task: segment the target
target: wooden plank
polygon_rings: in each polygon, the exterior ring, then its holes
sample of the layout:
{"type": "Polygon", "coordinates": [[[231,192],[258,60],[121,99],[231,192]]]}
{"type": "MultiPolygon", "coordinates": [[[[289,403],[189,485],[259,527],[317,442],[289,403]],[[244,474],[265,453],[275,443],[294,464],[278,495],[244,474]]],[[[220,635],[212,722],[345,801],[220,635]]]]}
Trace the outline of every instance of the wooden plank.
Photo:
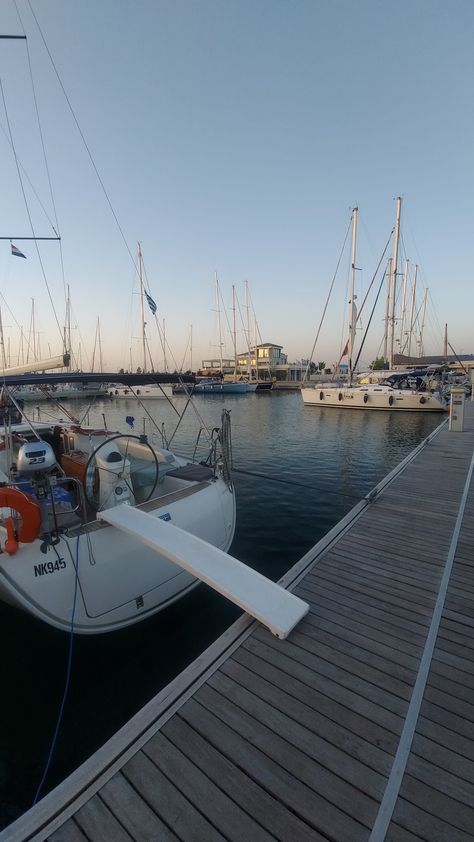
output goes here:
{"type": "Polygon", "coordinates": [[[201,842],[205,840],[211,842],[222,842],[223,837],[204,816],[202,812],[194,807],[142,750],[126,764],[122,771],[125,777],[147,802],[150,808],[170,827],[179,838],[188,842],[201,842]]]}
{"type": "MultiPolygon", "coordinates": [[[[228,717],[226,705],[220,704],[218,694],[213,694],[211,700],[207,691],[204,705],[198,702],[197,695],[184,706],[180,713],[207,741],[242,769],[270,794],[303,821],[313,828],[317,842],[327,842],[327,837],[335,837],[341,842],[367,842],[367,829],[347,815],[339,808],[316,792],[314,787],[301,781],[298,767],[296,775],[288,767],[286,753],[282,763],[278,763],[253,740],[255,728],[246,729],[243,717],[239,715],[228,717]]],[[[203,691],[210,690],[204,686],[203,691]]],[[[311,777],[311,785],[315,781],[311,777]]]]}
{"type": "Polygon", "coordinates": [[[404,645],[408,641],[412,642],[418,647],[423,646],[425,637],[425,626],[409,622],[406,618],[390,615],[376,607],[361,604],[359,600],[355,600],[342,594],[337,590],[330,590],[325,587],[309,585],[306,580],[298,586],[297,590],[303,594],[306,601],[310,603],[311,614],[316,615],[325,608],[336,616],[347,617],[356,617],[368,627],[373,629],[384,628],[397,643],[398,647],[404,645]]]}
{"type": "MultiPolygon", "coordinates": [[[[405,700],[357,674],[341,667],[332,661],[328,661],[289,642],[284,650],[276,650],[275,657],[277,664],[284,663],[286,671],[290,674],[301,671],[307,676],[307,682],[317,682],[318,686],[323,684],[326,688],[339,696],[341,702],[351,694],[351,706],[358,710],[357,703],[359,697],[362,710],[369,710],[376,721],[382,724],[388,721],[395,722],[389,714],[395,714],[402,719],[397,721],[401,723],[408,704],[405,700]],[[370,702],[375,704],[370,708],[370,702]]],[[[273,649],[268,640],[261,639],[262,646],[258,646],[259,639],[257,633],[244,645],[252,651],[256,651],[264,657],[270,657],[273,649]]]]}
{"type": "Polygon", "coordinates": [[[253,744],[335,807],[369,828],[376,812],[376,800],[382,792],[385,778],[332,745],[284,715],[220,673],[216,673],[195,698],[226,721],[237,732],[251,740],[253,744]],[[358,787],[358,783],[362,783],[366,791],[358,787]]]}
{"type": "MultiPolygon", "coordinates": [[[[357,710],[352,703],[350,692],[344,695],[344,704],[334,697],[337,693],[330,696],[325,691],[330,691],[324,682],[309,684],[275,666],[271,663],[257,656],[245,648],[241,646],[222,668],[226,673],[237,664],[261,677],[290,697],[296,698],[300,703],[308,707],[312,712],[314,728],[326,718],[338,724],[343,723],[345,728],[362,739],[371,742],[383,751],[391,754],[395,753],[397,742],[396,735],[386,727],[384,727],[369,717],[370,710],[364,715],[357,710]]],[[[278,703],[277,696],[274,704],[278,703]]]]}
{"type": "Polygon", "coordinates": [[[278,637],[285,638],[307,612],[309,606],[293,594],[287,591],[252,568],[205,541],[168,522],[163,521],[133,507],[120,505],[98,513],[98,518],[125,532],[208,585],[234,603],[266,626],[278,637]]]}
{"type": "Polygon", "coordinates": [[[308,698],[308,693],[304,702],[296,696],[281,690],[260,675],[244,668],[233,659],[229,659],[216,676],[219,685],[211,683],[220,693],[231,694],[237,705],[249,711],[253,704],[258,712],[256,718],[263,713],[267,726],[280,734],[291,735],[293,745],[298,745],[306,751],[311,744],[311,751],[315,750],[318,761],[334,770],[343,767],[342,777],[353,783],[357,783],[361,790],[375,796],[371,784],[379,790],[380,778],[369,773],[367,782],[360,777],[360,762],[384,776],[388,774],[392,758],[390,753],[380,747],[374,736],[374,731],[380,734],[380,729],[372,726],[370,735],[368,727],[364,738],[348,725],[347,708],[342,721],[337,721],[331,716],[321,712],[315,698],[308,698]],[[300,742],[294,742],[294,737],[301,728],[300,742]],[[229,680],[229,684],[222,683],[225,676],[229,680]],[[329,760],[325,759],[329,751],[329,760]]]}
{"type": "Polygon", "coordinates": [[[123,827],[106,805],[96,796],[85,804],[75,815],[75,820],[88,839],[97,840],[113,839],[116,842],[129,842],[133,838],[123,827]]]}
{"type": "Polygon", "coordinates": [[[206,775],[244,810],[258,821],[274,838],[283,842],[314,842],[314,830],[283,806],[280,801],[273,797],[192,728],[181,715],[177,714],[163,728],[164,735],[204,771],[206,775]]]}
{"type": "Polygon", "coordinates": [[[335,611],[332,607],[325,602],[324,606],[310,603],[311,610],[306,619],[309,624],[318,626],[328,631],[332,630],[335,634],[344,635],[349,632],[380,643],[391,649],[415,659],[419,659],[421,652],[421,646],[402,639],[387,630],[386,625],[380,621],[378,622],[364,616],[359,619],[354,618],[354,614],[350,612],[335,611]]]}
{"type": "Polygon", "coordinates": [[[160,842],[175,842],[179,839],[148,805],[135,788],[132,787],[122,773],[118,773],[106,783],[100,791],[100,797],[107,806],[134,839],[155,839],[159,838],[160,842]]]}
{"type": "Polygon", "coordinates": [[[201,770],[201,762],[195,763],[188,758],[187,746],[181,751],[163,733],[159,733],[143,748],[144,752],[153,762],[176,786],[179,790],[198,811],[205,805],[206,819],[227,839],[238,842],[243,838],[254,839],[258,842],[269,842],[273,837],[217,785],[201,770]]]}
{"type": "Polygon", "coordinates": [[[81,830],[76,823],[74,819],[70,819],[65,823],[49,837],[50,842],[88,842],[88,838],[81,830]]]}

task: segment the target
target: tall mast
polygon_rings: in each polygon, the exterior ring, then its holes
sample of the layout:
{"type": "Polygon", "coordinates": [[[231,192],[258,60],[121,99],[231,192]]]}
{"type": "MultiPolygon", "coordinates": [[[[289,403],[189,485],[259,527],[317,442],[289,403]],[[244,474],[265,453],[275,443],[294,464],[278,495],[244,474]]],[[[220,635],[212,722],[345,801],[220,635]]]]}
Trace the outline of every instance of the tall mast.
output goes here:
{"type": "Polygon", "coordinates": [[[386,294],[386,307],[385,320],[384,343],[384,353],[383,351],[384,362],[386,363],[388,359],[388,347],[389,329],[390,307],[391,280],[392,274],[392,258],[388,258],[386,274],[387,279],[386,294]]]}
{"type": "Polygon", "coordinates": [[[235,285],[232,285],[232,298],[233,320],[233,333],[234,355],[234,380],[238,379],[237,378],[237,354],[236,347],[237,349],[236,340],[236,317],[235,294],[235,285]]]}
{"type": "Polygon", "coordinates": [[[409,262],[407,259],[405,263],[403,279],[402,304],[400,324],[399,341],[399,350],[402,354],[403,344],[403,340],[404,330],[406,311],[406,298],[408,278],[408,272],[409,262]]]}
{"type": "Polygon", "coordinates": [[[414,273],[410,309],[410,320],[408,336],[408,347],[407,354],[409,358],[411,355],[411,347],[413,332],[413,327],[415,304],[416,287],[417,279],[417,273],[418,267],[416,263],[414,266],[414,273]]]}
{"type": "Polygon", "coordinates": [[[138,254],[137,258],[140,293],[141,318],[142,330],[142,339],[143,361],[143,373],[146,373],[147,367],[146,340],[145,328],[146,328],[144,309],[144,296],[142,270],[142,260],[141,245],[139,241],[137,244],[138,250],[138,254]]]}
{"type": "Polygon", "coordinates": [[[246,301],[247,333],[246,341],[248,352],[248,356],[247,375],[249,380],[253,379],[252,378],[252,371],[251,348],[250,316],[249,299],[249,291],[248,282],[249,281],[245,280],[245,289],[246,293],[245,297],[246,301]]]}
{"type": "Polygon", "coordinates": [[[445,362],[447,362],[448,352],[448,326],[446,322],[445,326],[444,337],[444,358],[445,362]]]}
{"type": "Polygon", "coordinates": [[[190,328],[190,370],[192,373],[193,369],[193,326],[191,323],[190,328]]]}
{"type": "Polygon", "coordinates": [[[166,345],[166,325],[165,318],[163,318],[163,350],[164,360],[163,358],[164,368],[165,372],[167,372],[167,366],[166,345]]]}
{"type": "Polygon", "coordinates": [[[423,312],[420,332],[419,341],[419,357],[423,356],[424,351],[423,344],[423,338],[425,322],[426,311],[427,301],[428,288],[425,288],[423,303],[423,312]]]}
{"type": "Polygon", "coordinates": [[[220,371],[222,375],[223,366],[222,353],[222,347],[221,324],[220,312],[219,289],[219,284],[218,279],[217,272],[215,272],[216,298],[216,304],[218,320],[218,327],[219,349],[220,371]]]}
{"type": "Polygon", "coordinates": [[[355,291],[355,276],[356,268],[355,264],[356,258],[356,247],[357,225],[358,207],[353,208],[352,223],[352,239],[351,262],[351,276],[350,287],[349,310],[349,333],[348,350],[349,372],[349,386],[352,382],[352,357],[355,338],[356,322],[355,291]]]}
{"type": "Polygon", "coordinates": [[[402,199],[398,196],[397,201],[397,206],[395,232],[392,271],[391,307],[391,311],[390,320],[391,324],[390,337],[390,344],[389,367],[392,370],[393,364],[395,329],[395,316],[396,294],[398,259],[401,206],[402,199]]]}

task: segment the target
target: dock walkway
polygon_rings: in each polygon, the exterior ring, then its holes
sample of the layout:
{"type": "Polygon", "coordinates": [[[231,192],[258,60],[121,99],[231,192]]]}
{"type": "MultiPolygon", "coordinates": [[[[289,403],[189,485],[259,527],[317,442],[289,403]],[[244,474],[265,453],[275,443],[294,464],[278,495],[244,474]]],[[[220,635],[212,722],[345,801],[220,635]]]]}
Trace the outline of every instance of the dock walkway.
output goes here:
{"type": "Polygon", "coordinates": [[[473,484],[474,403],[468,403],[464,433],[449,432],[445,424],[377,487],[378,493],[360,503],[284,577],[284,584],[310,604],[310,612],[285,641],[278,640],[247,616],[243,616],[193,664],[153,700],[102,749],[38,805],[0,835],[0,840],[50,839],[54,842],[94,842],[136,840],[233,841],[332,842],[441,842],[472,842],[474,835],[474,494],[473,484]]]}

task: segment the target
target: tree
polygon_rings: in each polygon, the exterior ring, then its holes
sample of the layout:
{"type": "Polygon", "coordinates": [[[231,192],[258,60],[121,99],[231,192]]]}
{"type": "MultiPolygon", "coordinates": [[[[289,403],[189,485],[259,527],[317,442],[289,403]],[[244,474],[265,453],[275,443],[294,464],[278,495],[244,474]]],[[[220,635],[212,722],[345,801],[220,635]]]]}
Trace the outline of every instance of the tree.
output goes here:
{"type": "Polygon", "coordinates": [[[326,363],[324,362],[318,362],[318,365],[319,371],[323,371],[326,367],[326,363]]]}
{"type": "Polygon", "coordinates": [[[372,370],[381,370],[385,368],[386,366],[385,362],[385,358],[382,356],[383,357],[378,357],[372,362],[371,367],[372,370]]]}

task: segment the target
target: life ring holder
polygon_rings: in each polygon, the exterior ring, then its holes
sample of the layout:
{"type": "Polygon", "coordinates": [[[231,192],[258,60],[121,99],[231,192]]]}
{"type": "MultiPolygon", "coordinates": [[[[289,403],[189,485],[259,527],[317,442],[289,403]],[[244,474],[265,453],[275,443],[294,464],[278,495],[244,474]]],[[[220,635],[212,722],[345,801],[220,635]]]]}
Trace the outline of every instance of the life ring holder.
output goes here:
{"type": "Polygon", "coordinates": [[[22,519],[22,524],[17,536],[15,536],[14,522],[12,517],[6,518],[5,523],[8,537],[5,546],[5,551],[10,554],[14,554],[18,548],[18,542],[25,543],[31,543],[39,536],[41,524],[41,512],[40,507],[36,500],[30,495],[15,488],[5,486],[0,488],[0,508],[8,508],[12,509],[20,515],[22,519]]]}

